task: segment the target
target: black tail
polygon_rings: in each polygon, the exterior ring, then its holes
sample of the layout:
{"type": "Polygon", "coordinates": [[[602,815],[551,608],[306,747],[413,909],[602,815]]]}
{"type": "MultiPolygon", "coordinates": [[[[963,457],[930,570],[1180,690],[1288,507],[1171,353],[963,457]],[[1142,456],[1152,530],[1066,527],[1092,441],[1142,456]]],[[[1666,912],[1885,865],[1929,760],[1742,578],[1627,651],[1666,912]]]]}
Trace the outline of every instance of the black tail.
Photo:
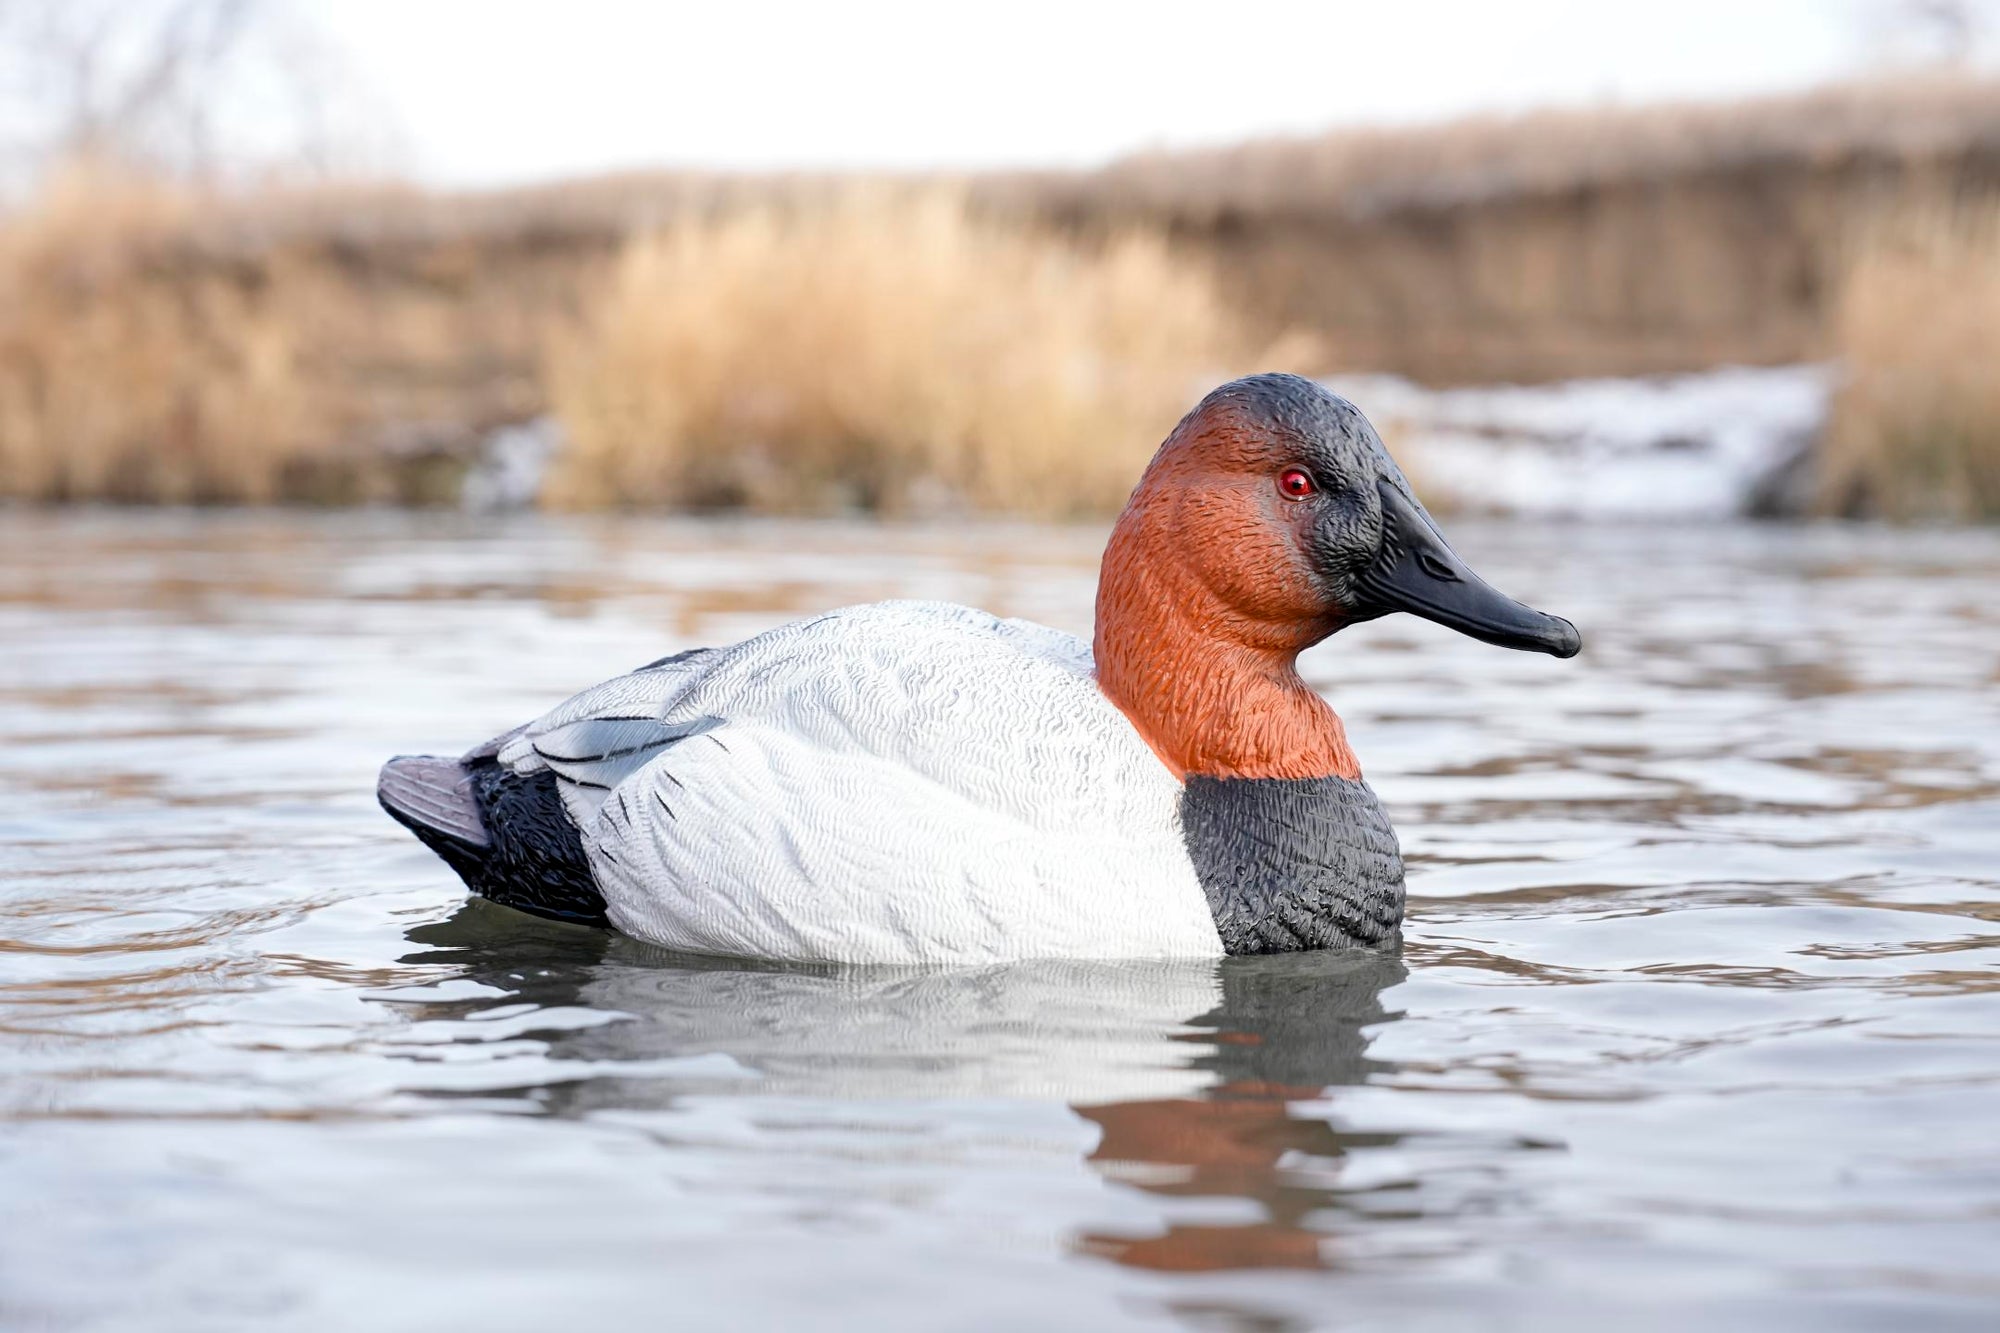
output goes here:
{"type": "Polygon", "coordinates": [[[400,756],[385,763],[378,782],[378,798],[384,809],[452,867],[474,893],[507,906],[553,919],[598,925],[606,924],[606,905],[594,882],[579,837],[561,801],[554,774],[546,770],[518,776],[487,757],[466,762],[431,756],[400,756]]]}

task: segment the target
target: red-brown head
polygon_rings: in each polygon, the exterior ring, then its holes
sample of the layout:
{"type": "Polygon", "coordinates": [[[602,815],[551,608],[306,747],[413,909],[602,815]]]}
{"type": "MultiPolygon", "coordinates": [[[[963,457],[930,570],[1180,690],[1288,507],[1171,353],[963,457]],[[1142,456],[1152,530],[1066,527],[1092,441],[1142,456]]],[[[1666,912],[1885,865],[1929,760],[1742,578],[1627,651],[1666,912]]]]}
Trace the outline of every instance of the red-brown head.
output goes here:
{"type": "Polygon", "coordinates": [[[1261,375],[1224,384],[1186,416],[1160,448],[1127,503],[1105,552],[1100,582],[1095,650],[1100,685],[1176,772],[1226,777],[1356,777],[1359,772],[1336,715],[1296,674],[1296,654],[1346,625],[1404,609],[1493,643],[1569,657],[1580,647],[1574,626],[1507,599],[1477,577],[1451,552],[1361,411],[1314,382],[1291,375],[1261,375]]]}

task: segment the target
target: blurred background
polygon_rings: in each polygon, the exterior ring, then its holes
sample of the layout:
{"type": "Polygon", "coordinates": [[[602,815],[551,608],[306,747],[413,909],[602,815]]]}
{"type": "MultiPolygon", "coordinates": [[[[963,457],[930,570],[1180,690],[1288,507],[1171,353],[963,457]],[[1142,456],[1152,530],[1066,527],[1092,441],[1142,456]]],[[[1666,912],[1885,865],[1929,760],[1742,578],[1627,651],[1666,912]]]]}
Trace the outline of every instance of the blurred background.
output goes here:
{"type": "Polygon", "coordinates": [[[1327,377],[1369,411],[1432,501],[1478,510],[1669,516],[1806,515],[1972,520],[2000,515],[2000,109],[1995,6],[1982,0],[1847,0],[1621,6],[1529,0],[1516,4],[1027,5],[989,14],[892,3],[720,7],[303,0],[0,0],[0,495],[17,502],[724,509],[791,513],[1100,515],[1115,509],[1153,445],[1204,389],[1235,373],[1278,368],[1327,377]]]}

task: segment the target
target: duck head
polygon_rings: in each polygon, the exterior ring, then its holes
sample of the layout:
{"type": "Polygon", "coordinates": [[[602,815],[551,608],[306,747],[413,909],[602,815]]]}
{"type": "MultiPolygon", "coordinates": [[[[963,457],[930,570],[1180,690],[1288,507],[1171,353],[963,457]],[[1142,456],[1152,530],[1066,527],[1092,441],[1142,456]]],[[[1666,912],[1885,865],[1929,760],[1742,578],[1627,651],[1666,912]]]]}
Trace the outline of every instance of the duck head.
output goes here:
{"type": "Polygon", "coordinates": [[[1099,684],[1177,775],[1298,778],[1360,775],[1337,715],[1297,676],[1296,655],[1347,625],[1404,610],[1499,646],[1573,657],[1581,643],[1574,625],[1503,596],[1453,553],[1361,411],[1310,379],[1269,373],[1234,381],[1215,390],[1180,422],[1150,463],[1113,530],[1101,571],[1095,649],[1099,684]]]}

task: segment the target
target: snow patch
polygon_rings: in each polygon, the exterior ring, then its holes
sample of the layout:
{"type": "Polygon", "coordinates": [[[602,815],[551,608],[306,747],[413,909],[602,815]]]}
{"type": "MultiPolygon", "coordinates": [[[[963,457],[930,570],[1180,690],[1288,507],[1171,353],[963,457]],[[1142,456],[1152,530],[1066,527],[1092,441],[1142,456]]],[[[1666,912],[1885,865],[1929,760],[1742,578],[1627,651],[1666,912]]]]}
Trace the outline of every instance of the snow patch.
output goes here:
{"type": "Polygon", "coordinates": [[[1702,373],[1651,378],[1579,380],[1543,386],[1498,386],[1431,390],[1391,375],[1330,377],[1328,386],[1362,408],[1428,494],[1472,509],[1520,514],[1601,517],[1723,517],[1745,513],[1794,473],[1823,426],[1835,378],[1832,366],[1814,364],[1774,368],[1727,367],[1702,373]]]}
{"type": "Polygon", "coordinates": [[[500,512],[533,507],[550,464],[563,445],[561,425],[552,417],[544,416],[529,421],[500,427],[487,435],[463,481],[460,497],[462,507],[473,512],[500,512]]]}

